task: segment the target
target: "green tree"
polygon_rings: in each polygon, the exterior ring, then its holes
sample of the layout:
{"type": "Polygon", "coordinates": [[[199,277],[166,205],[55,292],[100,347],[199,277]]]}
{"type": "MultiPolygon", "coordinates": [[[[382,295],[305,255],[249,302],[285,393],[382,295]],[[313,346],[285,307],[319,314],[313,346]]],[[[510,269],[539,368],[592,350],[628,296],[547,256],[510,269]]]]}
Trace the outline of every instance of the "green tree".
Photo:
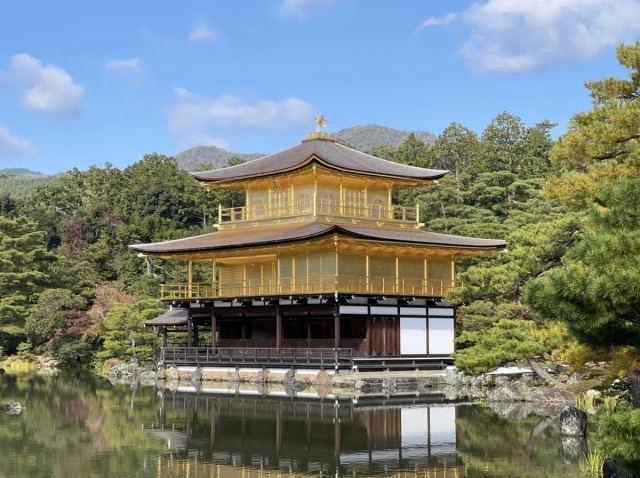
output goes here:
{"type": "Polygon", "coordinates": [[[69,324],[73,317],[73,312],[84,309],[86,305],[86,301],[69,290],[63,289],[47,289],[39,296],[38,301],[29,317],[25,321],[25,331],[31,344],[37,346],[53,339],[57,331],[59,332],[68,327],[69,324]]]}
{"type": "Polygon", "coordinates": [[[156,300],[148,299],[139,301],[132,305],[128,303],[114,304],[106,314],[104,321],[105,328],[103,349],[97,354],[97,358],[102,360],[112,358],[123,359],[130,358],[134,360],[149,360],[152,356],[152,346],[154,337],[152,328],[144,328],[144,321],[154,318],[166,310],[159,306],[156,300]]]}
{"type": "Polygon", "coordinates": [[[431,163],[431,147],[427,144],[417,138],[414,133],[410,133],[406,140],[400,144],[397,150],[393,156],[393,161],[412,166],[421,167],[430,167],[431,163]]]}
{"type": "Polygon", "coordinates": [[[550,221],[531,224],[514,231],[508,238],[510,249],[488,263],[480,262],[458,276],[466,287],[451,291],[447,296],[448,300],[462,305],[459,312],[460,335],[457,339],[458,349],[455,362],[459,368],[476,373],[486,371],[514,360],[527,360],[536,372],[549,379],[537,365],[536,356],[548,356],[567,344],[569,337],[562,326],[536,321],[536,317],[523,302],[524,286],[530,279],[544,275],[549,270],[558,265],[567,248],[573,244],[580,229],[579,217],[569,215],[550,221]]]}
{"type": "Polygon", "coordinates": [[[585,232],[577,243],[568,250],[560,265],[527,285],[525,299],[540,317],[565,322],[579,340],[591,346],[612,348],[631,345],[640,351],[640,299],[637,294],[640,289],[640,209],[636,200],[640,191],[639,169],[640,109],[637,98],[640,94],[640,42],[634,45],[618,47],[617,54],[620,63],[631,70],[630,80],[609,78],[586,84],[593,98],[593,110],[577,114],[572,118],[568,132],[561,138],[552,153],[552,159],[560,168],[569,171],[570,178],[581,178],[581,185],[572,190],[561,181],[551,184],[562,189],[562,194],[576,198],[575,205],[590,204],[584,227],[585,232]]]}
{"type": "Polygon", "coordinates": [[[451,174],[455,179],[458,184],[462,181],[468,181],[475,177],[478,172],[479,165],[478,163],[481,157],[480,144],[476,133],[458,123],[450,123],[443,131],[435,141],[432,149],[433,153],[433,166],[439,169],[444,169],[449,170],[451,174]]]}
{"type": "Polygon", "coordinates": [[[37,230],[35,223],[23,217],[12,219],[0,216],[0,346],[7,352],[13,352],[18,343],[22,341],[24,330],[24,322],[37,300],[38,295],[51,283],[49,269],[56,257],[45,249],[45,232],[37,230]]]}

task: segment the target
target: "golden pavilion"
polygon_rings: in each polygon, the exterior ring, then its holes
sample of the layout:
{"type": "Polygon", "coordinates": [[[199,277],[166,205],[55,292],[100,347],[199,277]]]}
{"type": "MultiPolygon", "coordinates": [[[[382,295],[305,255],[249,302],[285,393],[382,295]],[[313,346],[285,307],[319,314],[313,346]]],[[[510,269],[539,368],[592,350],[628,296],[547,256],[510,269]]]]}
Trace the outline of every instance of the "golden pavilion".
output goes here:
{"type": "Polygon", "coordinates": [[[184,262],[189,274],[187,283],[161,285],[161,300],[171,305],[169,312],[146,323],[165,331],[162,360],[168,364],[214,367],[218,365],[336,369],[408,367],[415,368],[447,365],[454,350],[455,308],[441,301],[446,292],[457,285],[455,278],[455,258],[499,251],[506,247],[505,241],[433,233],[422,230],[419,207],[394,206],[392,199],[395,190],[427,186],[445,175],[447,171],[408,166],[372,156],[337,143],[327,133],[315,131],[297,145],[283,151],[231,167],[191,174],[204,187],[239,191],[245,195],[244,207],[219,208],[217,232],[177,240],[129,246],[135,251],[146,256],[184,262]],[[186,331],[186,344],[168,347],[167,330],[186,331]],[[207,270],[207,280],[201,281],[202,270],[207,270]]]}

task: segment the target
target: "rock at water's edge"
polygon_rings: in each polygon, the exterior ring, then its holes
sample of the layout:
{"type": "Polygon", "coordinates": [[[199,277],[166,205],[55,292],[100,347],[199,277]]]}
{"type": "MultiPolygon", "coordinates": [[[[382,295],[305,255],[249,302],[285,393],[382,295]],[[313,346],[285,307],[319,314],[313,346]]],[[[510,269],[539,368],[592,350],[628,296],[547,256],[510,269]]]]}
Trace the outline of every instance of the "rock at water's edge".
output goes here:
{"type": "Polygon", "coordinates": [[[580,410],[573,406],[565,406],[560,413],[560,434],[564,436],[585,436],[587,427],[587,415],[584,411],[580,410]]]}

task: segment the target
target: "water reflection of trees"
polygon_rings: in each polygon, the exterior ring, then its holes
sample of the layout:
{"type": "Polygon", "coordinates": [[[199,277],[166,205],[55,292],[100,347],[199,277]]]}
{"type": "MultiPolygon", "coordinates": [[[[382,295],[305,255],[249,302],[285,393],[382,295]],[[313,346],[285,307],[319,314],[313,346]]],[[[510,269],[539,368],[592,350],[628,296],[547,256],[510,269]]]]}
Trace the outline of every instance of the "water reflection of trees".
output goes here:
{"type": "MultiPolygon", "coordinates": [[[[3,451],[0,476],[22,477],[119,476],[138,476],[144,465],[144,450],[153,451],[155,455],[163,448],[159,443],[134,426],[134,417],[127,413],[133,395],[128,387],[114,388],[109,383],[90,376],[28,376],[18,377],[6,375],[0,378],[0,396],[3,402],[11,400],[21,402],[27,409],[17,417],[0,414],[0,447],[3,451]]],[[[134,405],[137,415],[147,413],[151,416],[155,411],[149,406],[150,394],[146,393],[138,399],[141,403],[134,405]]]]}
{"type": "Polygon", "coordinates": [[[3,455],[0,477],[141,476],[184,477],[275,476],[284,472],[296,475],[409,476],[468,477],[491,476],[495,477],[578,476],[579,466],[564,463],[560,454],[560,441],[554,420],[533,416],[517,420],[501,418],[491,410],[474,406],[455,406],[445,403],[419,403],[430,399],[423,397],[407,399],[402,405],[386,400],[380,402],[363,400],[356,404],[346,401],[253,397],[237,395],[227,396],[160,391],[149,387],[114,386],[94,377],[6,377],[0,377],[0,397],[4,403],[15,399],[28,407],[20,416],[0,415],[0,445],[3,455]]]}
{"type": "Polygon", "coordinates": [[[562,455],[561,442],[556,418],[532,415],[516,420],[498,416],[492,409],[475,407],[459,407],[457,419],[458,455],[464,463],[469,476],[514,477],[539,477],[554,476],[575,477],[582,476],[579,466],[575,463],[566,463],[562,455]]]}

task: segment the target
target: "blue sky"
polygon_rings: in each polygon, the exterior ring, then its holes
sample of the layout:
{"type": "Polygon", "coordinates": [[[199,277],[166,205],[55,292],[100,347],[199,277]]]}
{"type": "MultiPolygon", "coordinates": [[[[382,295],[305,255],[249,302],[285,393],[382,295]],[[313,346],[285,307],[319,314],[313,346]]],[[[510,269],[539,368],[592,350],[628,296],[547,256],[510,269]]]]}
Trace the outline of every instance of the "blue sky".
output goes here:
{"type": "Polygon", "coordinates": [[[130,1],[22,0],[0,4],[0,167],[24,167],[48,173],[111,163],[122,169],[151,151],[171,155],[196,145],[216,145],[235,152],[274,152],[298,143],[314,127],[313,114],[320,111],[330,121],[329,132],[356,125],[375,123],[406,130],[426,130],[438,134],[453,121],[480,132],[501,111],[513,112],[530,126],[546,118],[560,125],[553,132],[561,135],[573,113],[590,108],[590,98],[582,83],[608,76],[626,76],[615,61],[615,45],[640,39],[640,0],[288,0],[130,1]]]}

